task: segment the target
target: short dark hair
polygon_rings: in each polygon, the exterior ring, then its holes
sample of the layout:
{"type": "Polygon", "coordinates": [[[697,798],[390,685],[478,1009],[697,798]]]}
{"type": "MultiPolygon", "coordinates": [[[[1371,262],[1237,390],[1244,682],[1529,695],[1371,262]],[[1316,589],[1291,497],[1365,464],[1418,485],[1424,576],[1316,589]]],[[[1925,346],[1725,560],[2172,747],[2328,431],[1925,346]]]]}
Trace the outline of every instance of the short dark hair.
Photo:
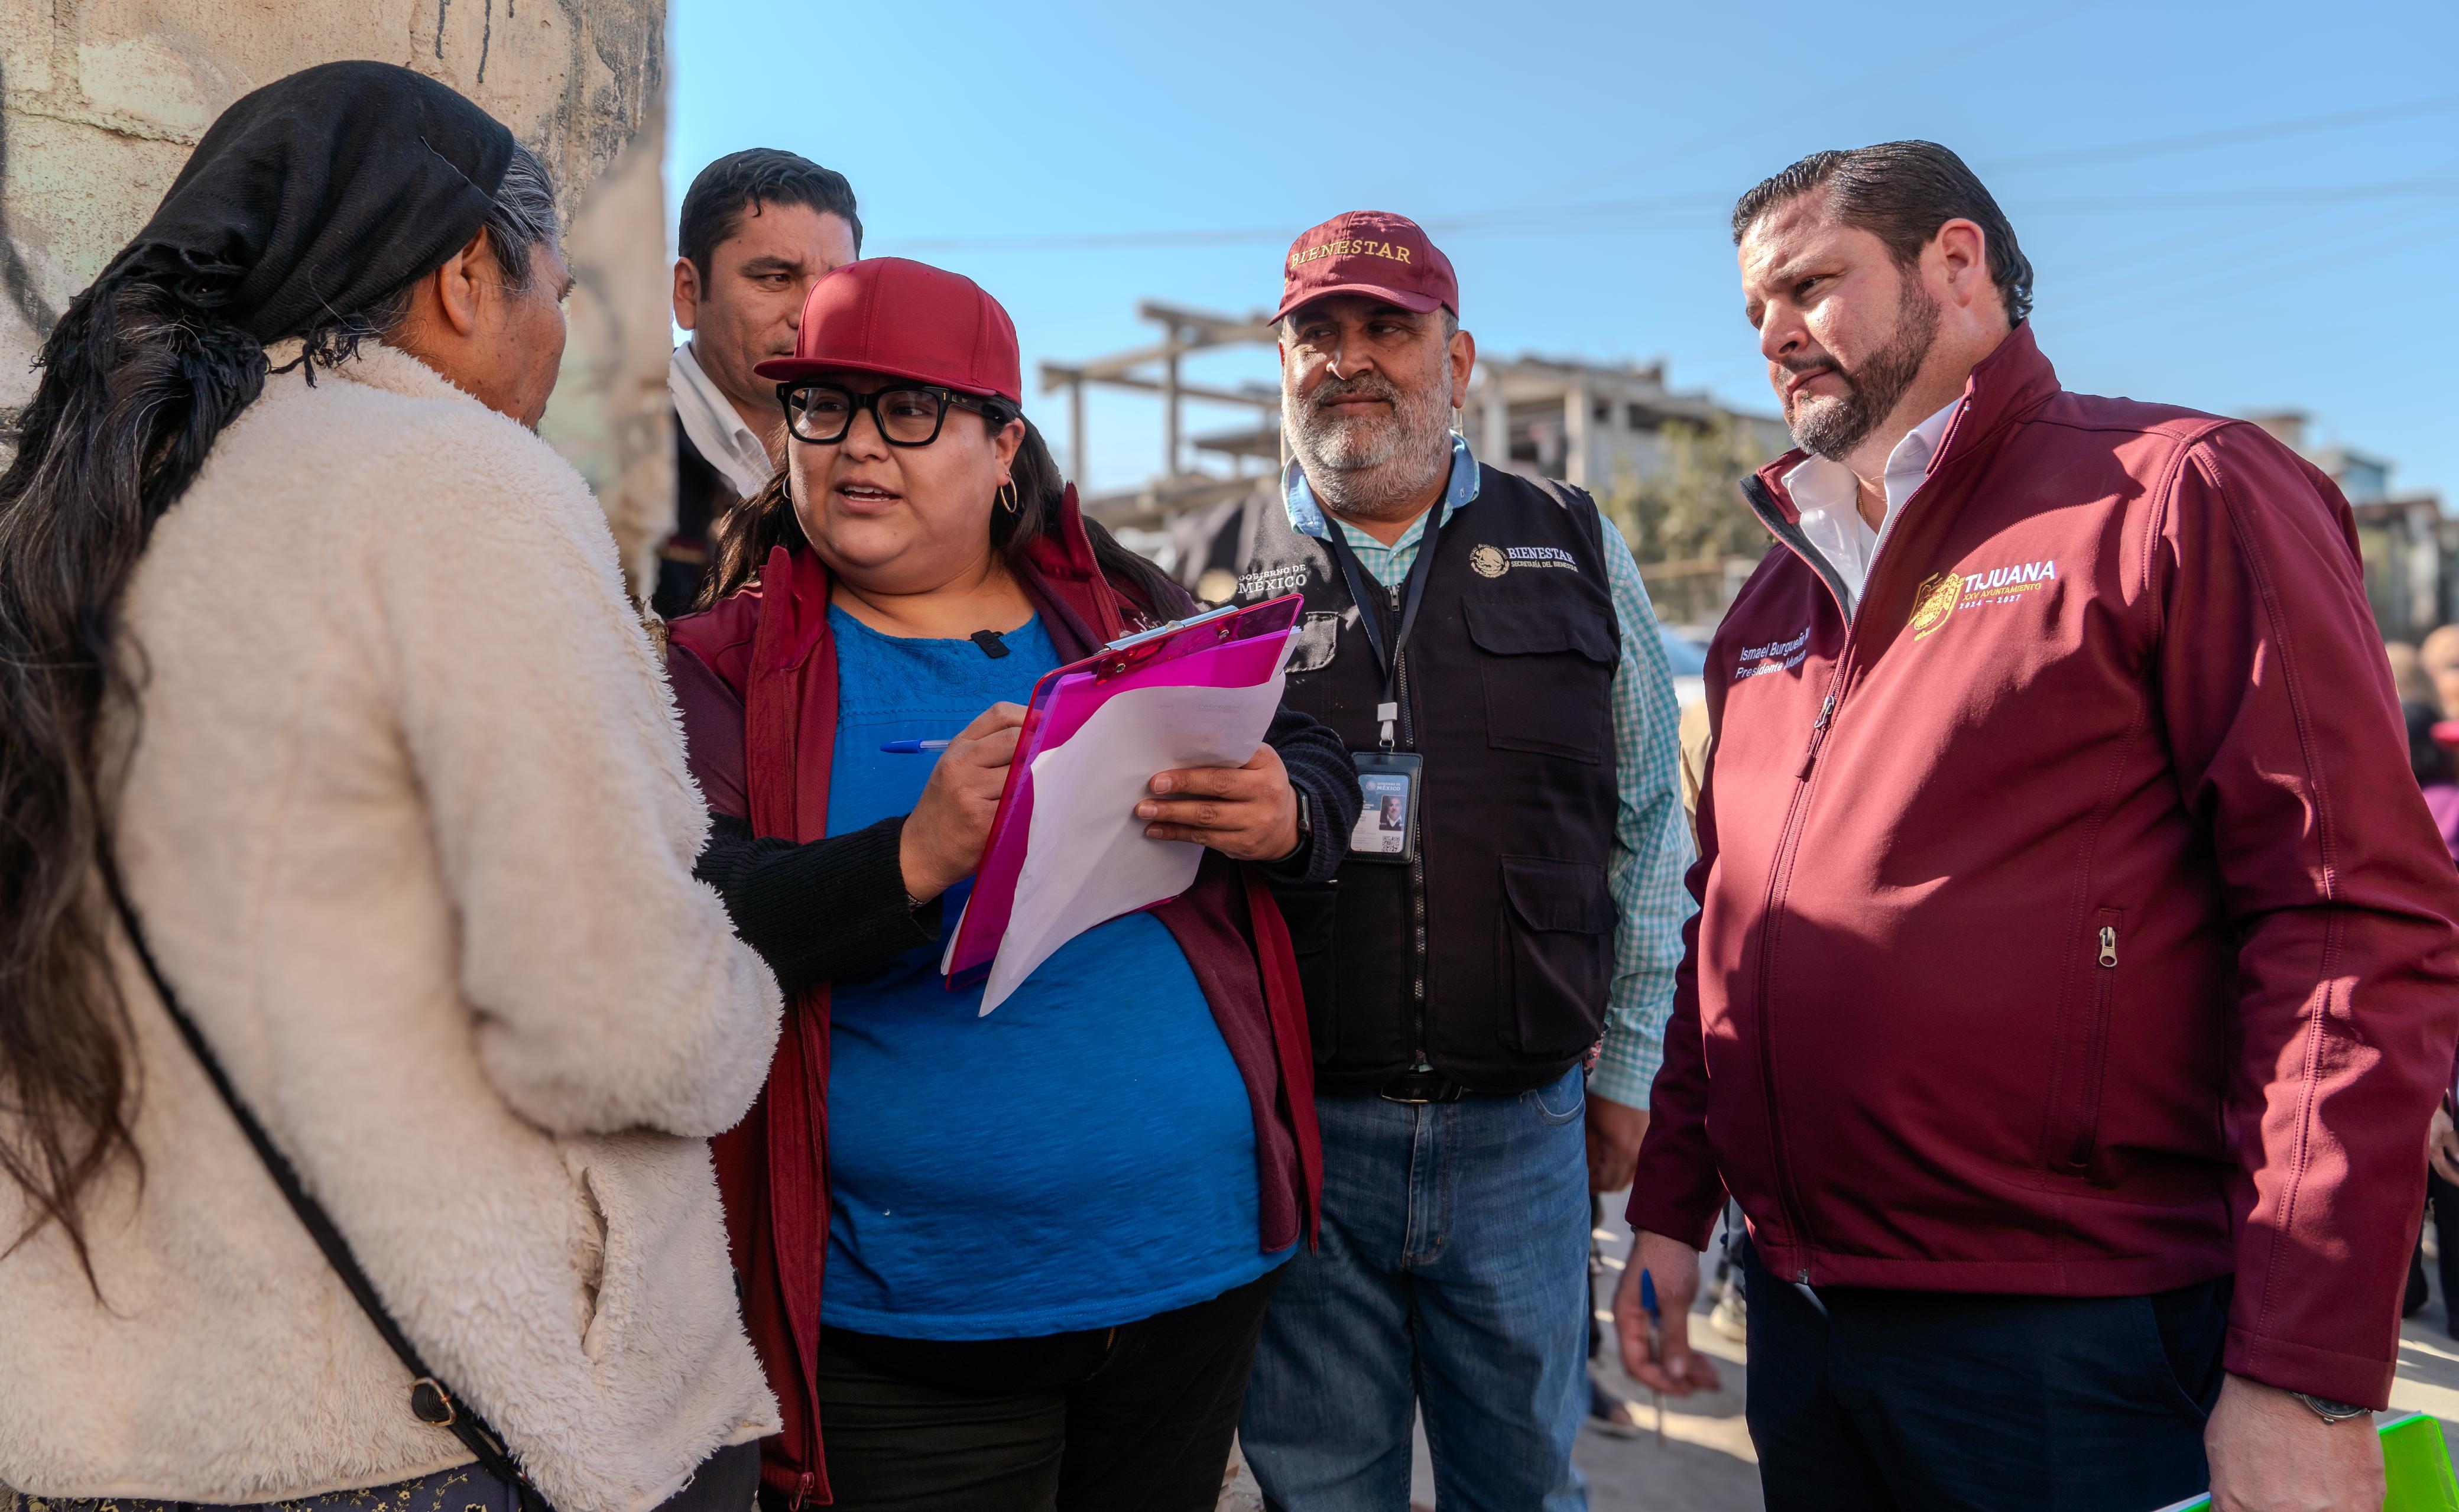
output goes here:
{"type": "Polygon", "coordinates": [[[1946,220],[1968,219],[1985,232],[1988,268],[2012,325],[2025,321],[2032,307],[2032,269],[2002,210],[1970,168],[1950,149],[1926,140],[1903,140],[1807,156],[1746,192],[1735,204],[1731,227],[1737,244],[1754,222],[1776,206],[1815,190],[1826,191],[1828,206],[1839,221],[1869,231],[1881,239],[1902,264],[1911,265],[1946,220]]]}
{"type": "Polygon", "coordinates": [[[711,276],[711,258],[716,247],[738,233],[746,211],[755,213],[767,202],[802,205],[818,213],[837,215],[847,222],[858,256],[863,234],[852,189],[844,176],[790,152],[757,147],[723,157],[706,165],[694,179],[682,202],[678,237],[680,255],[691,261],[704,282],[711,276]]]}

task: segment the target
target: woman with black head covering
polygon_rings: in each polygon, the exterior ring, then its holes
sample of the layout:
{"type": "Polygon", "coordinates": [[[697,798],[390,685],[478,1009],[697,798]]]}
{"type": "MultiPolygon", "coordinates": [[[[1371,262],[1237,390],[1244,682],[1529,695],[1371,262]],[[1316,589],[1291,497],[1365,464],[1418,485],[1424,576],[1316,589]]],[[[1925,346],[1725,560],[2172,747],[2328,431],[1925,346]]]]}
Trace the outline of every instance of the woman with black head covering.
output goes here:
{"type": "Polygon", "coordinates": [[[760,1086],[780,1014],[775,984],[690,871],[706,829],[653,651],[623,595],[605,522],[581,479],[535,435],[563,345],[564,271],[547,173],[499,124],[441,84],[384,64],[313,68],[241,99],[208,132],[152,220],[52,331],[0,504],[0,1482],[42,1501],[509,1507],[514,1468],[557,1507],[642,1511],[682,1493],[695,1505],[745,1506],[775,1410],[739,1323],[705,1137],[735,1124],[760,1086]]]}

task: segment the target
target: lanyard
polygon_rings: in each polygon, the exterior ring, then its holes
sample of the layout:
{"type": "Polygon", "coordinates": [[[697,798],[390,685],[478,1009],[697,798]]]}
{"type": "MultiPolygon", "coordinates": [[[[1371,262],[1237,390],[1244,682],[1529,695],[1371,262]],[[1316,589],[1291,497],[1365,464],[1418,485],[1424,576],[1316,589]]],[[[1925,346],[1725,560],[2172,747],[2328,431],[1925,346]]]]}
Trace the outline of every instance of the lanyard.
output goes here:
{"type": "Polygon", "coordinates": [[[1447,497],[1436,500],[1404,585],[1399,622],[1387,642],[1382,616],[1385,594],[1371,592],[1372,582],[1353,550],[1338,520],[1326,512],[1327,543],[1339,563],[1367,637],[1384,677],[1382,699],[1377,710],[1382,749],[1393,749],[1395,723],[1398,716],[1397,682],[1399,660],[1411,633],[1432,568],[1447,497]]]}

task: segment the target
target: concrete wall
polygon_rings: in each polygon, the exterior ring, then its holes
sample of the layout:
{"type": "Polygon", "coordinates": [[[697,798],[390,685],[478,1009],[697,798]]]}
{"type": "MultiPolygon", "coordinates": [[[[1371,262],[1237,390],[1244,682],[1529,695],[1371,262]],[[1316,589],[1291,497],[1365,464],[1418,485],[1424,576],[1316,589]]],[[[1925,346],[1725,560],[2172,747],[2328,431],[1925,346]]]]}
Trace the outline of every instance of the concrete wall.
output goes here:
{"type": "Polygon", "coordinates": [[[662,183],[664,0],[0,0],[0,430],[33,389],[28,365],[60,309],[141,226],[209,122],[239,95],[302,67],[341,58],[373,58],[417,69],[461,91],[508,124],[557,174],[578,285],[570,305],[572,340],[544,431],[596,487],[636,575],[672,521],[671,453],[662,387],[668,346],[662,183]]]}

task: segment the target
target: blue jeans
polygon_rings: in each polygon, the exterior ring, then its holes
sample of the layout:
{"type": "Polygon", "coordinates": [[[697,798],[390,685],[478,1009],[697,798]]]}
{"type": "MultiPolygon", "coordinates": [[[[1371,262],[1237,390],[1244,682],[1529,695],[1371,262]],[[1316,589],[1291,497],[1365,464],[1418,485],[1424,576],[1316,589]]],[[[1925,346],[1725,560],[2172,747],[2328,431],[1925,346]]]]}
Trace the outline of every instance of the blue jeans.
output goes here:
{"type": "Polygon", "coordinates": [[[1271,1508],[1293,1512],[1407,1512],[1413,1404],[1422,1410],[1442,1512],[1581,1512],[1587,1498],[1570,1455],[1586,1408],[1587,1207],[1582,1071],[1576,1066],[1551,1085],[1514,1097],[1412,1105],[1362,1095],[1317,1096],[1326,1177],[1320,1250],[1297,1252],[1266,1316],[1240,1425],[1240,1444],[1271,1508]]]}

